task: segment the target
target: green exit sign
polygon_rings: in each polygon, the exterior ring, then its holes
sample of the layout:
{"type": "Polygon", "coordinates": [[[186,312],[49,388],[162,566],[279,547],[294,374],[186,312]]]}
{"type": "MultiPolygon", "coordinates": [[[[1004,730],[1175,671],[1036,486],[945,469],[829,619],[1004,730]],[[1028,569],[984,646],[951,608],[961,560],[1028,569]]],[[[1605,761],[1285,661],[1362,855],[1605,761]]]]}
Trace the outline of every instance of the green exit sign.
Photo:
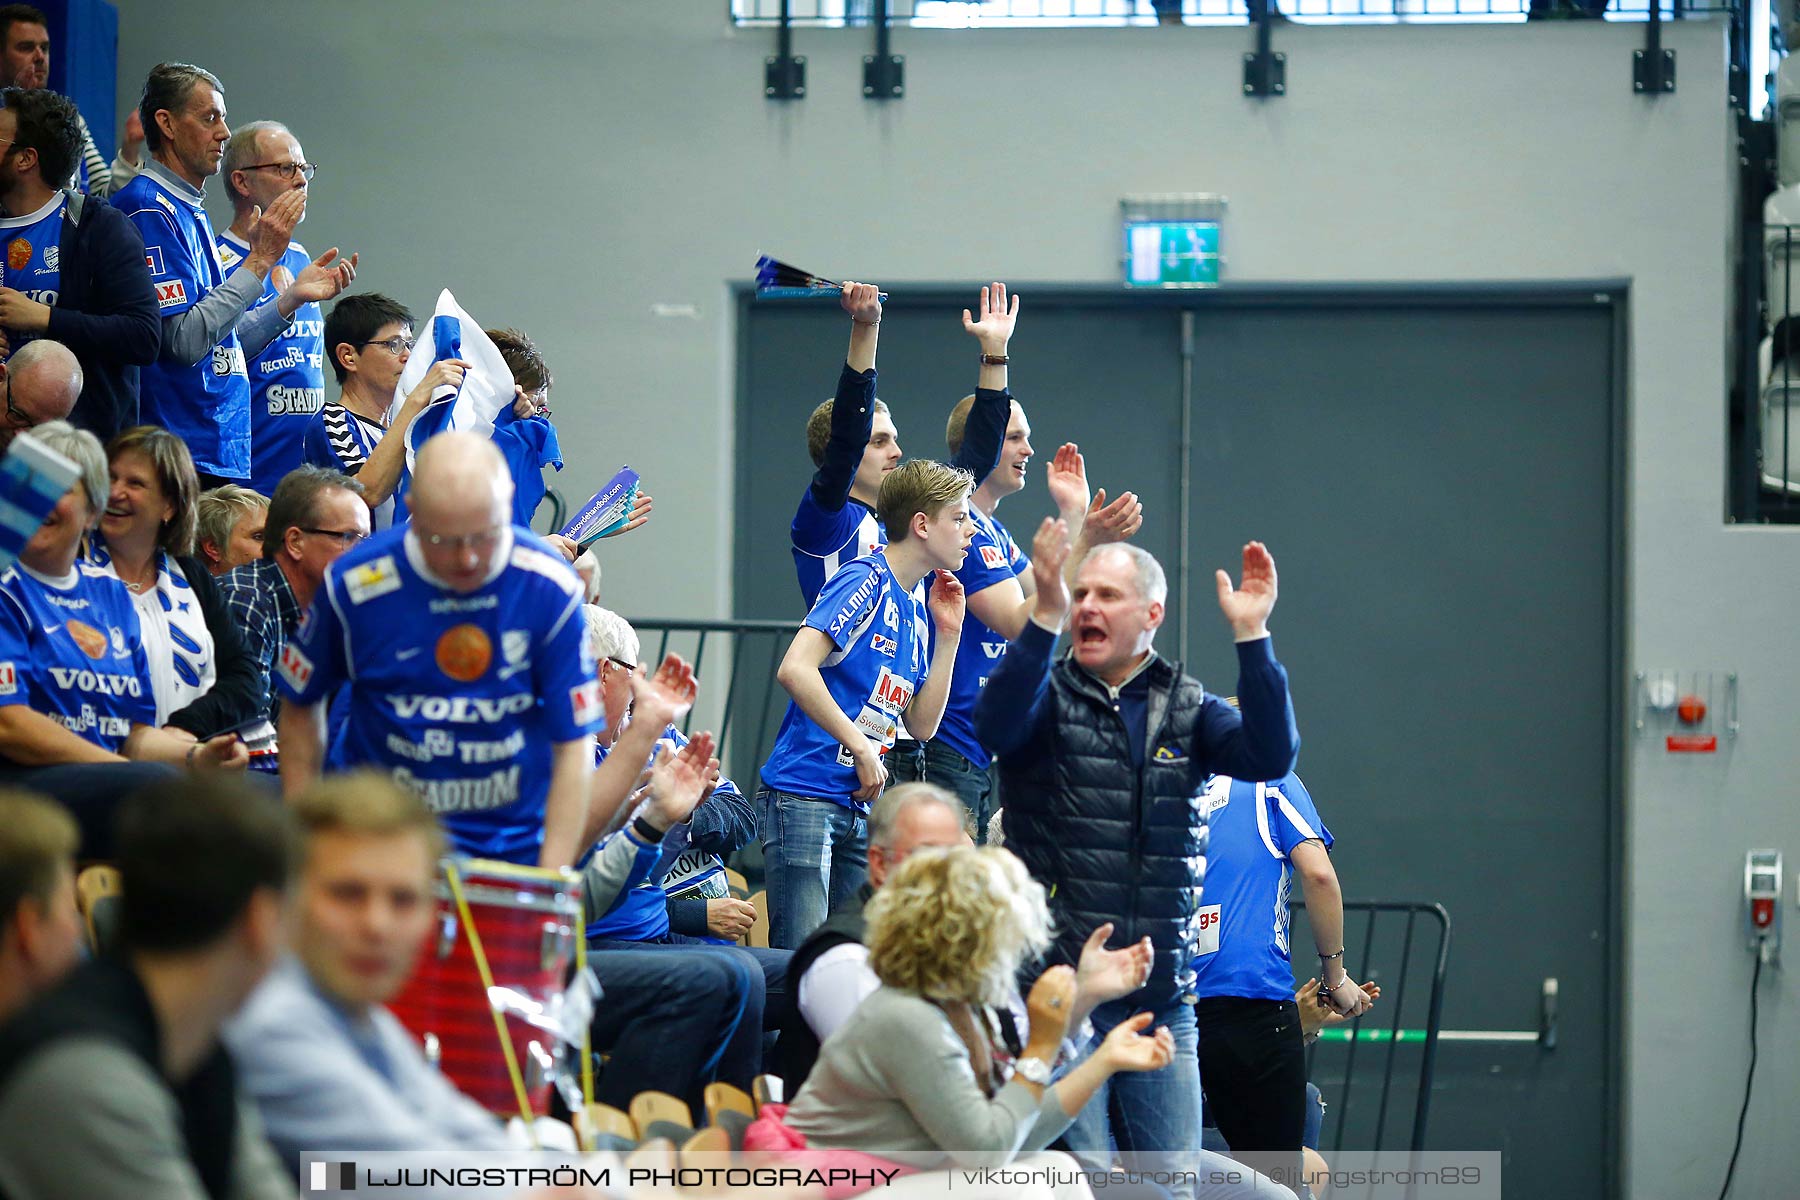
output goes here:
{"type": "Polygon", "coordinates": [[[1221,258],[1221,223],[1216,220],[1126,220],[1124,228],[1125,260],[1125,282],[1132,287],[1210,287],[1219,285],[1221,258]]]}

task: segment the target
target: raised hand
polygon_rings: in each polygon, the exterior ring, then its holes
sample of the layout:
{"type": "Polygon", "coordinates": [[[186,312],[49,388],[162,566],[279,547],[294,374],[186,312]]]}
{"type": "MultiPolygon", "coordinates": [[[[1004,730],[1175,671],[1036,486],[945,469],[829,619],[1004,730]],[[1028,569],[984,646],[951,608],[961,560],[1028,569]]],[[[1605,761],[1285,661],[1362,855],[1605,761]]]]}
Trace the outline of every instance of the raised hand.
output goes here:
{"type": "Polygon", "coordinates": [[[1086,548],[1128,540],[1138,532],[1143,522],[1143,507],[1135,493],[1127,492],[1111,503],[1107,503],[1105,489],[1101,487],[1088,507],[1085,521],[1082,527],[1081,540],[1086,548]]]}
{"type": "Polygon", "coordinates": [[[678,753],[666,743],[661,744],[650,770],[650,820],[665,830],[688,819],[706,793],[706,767],[714,747],[714,737],[708,731],[693,736],[678,753]]]}
{"type": "Polygon", "coordinates": [[[1059,627],[1067,615],[1071,603],[1068,585],[1063,576],[1063,569],[1070,555],[1070,542],[1067,523],[1059,518],[1046,518],[1042,522],[1032,542],[1032,572],[1036,588],[1035,617],[1048,626],[1059,627]]]}
{"type": "Polygon", "coordinates": [[[999,355],[1004,353],[1014,330],[1019,309],[1019,297],[1012,296],[1009,310],[1006,288],[1003,283],[996,282],[981,288],[979,319],[974,319],[968,309],[962,310],[963,329],[979,339],[983,353],[999,355]]]}
{"type": "Polygon", "coordinates": [[[558,533],[547,533],[543,535],[545,541],[561,555],[566,562],[573,563],[580,554],[580,547],[576,542],[558,533]]]}
{"type": "Polygon", "coordinates": [[[407,397],[404,406],[421,409],[428,404],[436,390],[441,387],[461,388],[465,373],[471,364],[464,360],[456,359],[444,359],[433,363],[419,383],[407,397]]]}
{"type": "Polygon", "coordinates": [[[307,193],[304,189],[295,189],[282,193],[265,211],[259,206],[253,208],[248,240],[250,247],[250,257],[262,259],[271,270],[288,248],[293,233],[304,213],[307,193]]]}
{"type": "Polygon", "coordinates": [[[652,676],[646,664],[640,663],[633,677],[632,716],[634,720],[647,720],[659,731],[671,724],[690,708],[697,694],[698,685],[691,663],[670,652],[652,676]]]}
{"type": "Polygon", "coordinates": [[[1074,970],[1065,964],[1049,967],[1040,975],[1026,998],[1029,1025],[1028,1042],[1039,1046],[1050,1047],[1059,1046],[1066,1035],[1075,995],[1076,979],[1074,970]]]}
{"type": "MultiPolygon", "coordinates": [[[[343,292],[355,278],[359,255],[354,253],[347,259],[341,259],[338,249],[334,247],[322,254],[301,271],[286,293],[300,303],[328,301],[343,292]]],[[[299,192],[289,192],[283,196],[304,195],[299,192]]]]}
{"type": "Polygon", "coordinates": [[[1075,443],[1065,443],[1056,452],[1046,473],[1046,482],[1052,499],[1062,517],[1072,523],[1083,519],[1089,507],[1089,485],[1085,472],[1084,459],[1075,443]]]}
{"type": "Polygon", "coordinates": [[[959,633],[963,624],[966,600],[963,585],[950,571],[938,570],[928,598],[928,609],[940,636],[959,633]]]}
{"type": "Polygon", "coordinates": [[[1096,1053],[1114,1071],[1135,1072],[1157,1070],[1172,1063],[1174,1052],[1174,1039],[1168,1027],[1159,1027],[1153,1036],[1141,1036],[1150,1023],[1154,1015],[1146,1011],[1133,1016],[1113,1027],[1096,1053]]]}
{"type": "Polygon", "coordinates": [[[876,285],[846,281],[842,285],[840,301],[842,307],[857,323],[867,326],[879,325],[882,313],[880,290],[876,285]]]}
{"type": "Polygon", "coordinates": [[[1111,923],[1104,923],[1093,931],[1084,946],[1076,968],[1077,1010],[1084,1013],[1099,1005],[1125,996],[1141,988],[1148,978],[1155,959],[1149,936],[1120,950],[1107,950],[1105,944],[1115,928],[1111,923]]]}
{"type": "Polygon", "coordinates": [[[606,538],[615,537],[636,530],[646,523],[650,517],[653,504],[652,496],[640,491],[634,502],[625,524],[602,536],[606,538]]]}
{"type": "Polygon", "coordinates": [[[1253,541],[1244,547],[1242,561],[1242,583],[1234,590],[1228,573],[1222,569],[1215,572],[1220,608],[1232,629],[1236,640],[1245,641],[1268,636],[1267,620],[1277,598],[1277,576],[1273,558],[1262,543],[1253,541]]]}

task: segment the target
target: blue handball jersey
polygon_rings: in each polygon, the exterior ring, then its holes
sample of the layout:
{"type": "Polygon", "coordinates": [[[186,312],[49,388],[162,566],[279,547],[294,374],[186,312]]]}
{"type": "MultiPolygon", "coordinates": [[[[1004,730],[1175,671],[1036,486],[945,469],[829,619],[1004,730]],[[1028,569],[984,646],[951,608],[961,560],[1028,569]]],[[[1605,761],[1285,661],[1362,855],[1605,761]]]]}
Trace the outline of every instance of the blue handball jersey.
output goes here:
{"type": "MultiPolygon", "coordinates": [[[[55,308],[60,294],[60,238],[67,206],[67,196],[59,190],[40,210],[23,216],[0,219],[0,240],[5,244],[4,286],[22,293],[32,300],[55,308]]],[[[44,335],[8,329],[8,358],[28,342],[44,335]]]]}
{"type": "MultiPolygon", "coordinates": [[[[325,396],[323,318],[319,303],[309,302],[297,309],[291,321],[247,367],[250,396],[252,488],[269,497],[283,476],[302,463],[302,441],[309,419],[323,406],[325,396]]],[[[312,261],[304,247],[294,241],[265,281],[263,292],[252,309],[272,303],[312,261]]],[[[217,246],[222,268],[228,275],[249,253],[249,245],[228,230],[219,235],[217,246]]]]}
{"type": "Polygon", "coordinates": [[[1291,773],[1273,783],[1252,783],[1214,775],[1207,783],[1202,799],[1209,815],[1209,843],[1196,954],[1197,995],[1290,1001],[1295,992],[1290,953],[1291,851],[1303,841],[1317,839],[1329,848],[1334,841],[1297,776],[1291,773]]]}
{"type": "Polygon", "coordinates": [[[835,513],[821,508],[809,488],[800,501],[791,528],[792,551],[803,596],[809,607],[816,604],[824,586],[848,563],[880,552],[887,544],[886,532],[873,510],[859,500],[850,497],[835,513]]]}
{"type": "MultiPolygon", "coordinates": [[[[973,712],[982,690],[1007,650],[1007,639],[986,626],[970,612],[966,612],[944,714],[935,739],[954,749],[978,769],[986,769],[992,757],[976,737],[973,712]]],[[[997,584],[1014,579],[1030,570],[1030,563],[998,520],[971,506],[970,514],[974,532],[963,566],[955,574],[969,597],[997,584]]]]}
{"type": "MultiPolygon", "coordinates": [[[[821,663],[821,675],[839,708],[884,756],[894,745],[902,714],[928,670],[927,617],[922,588],[909,593],[895,580],[884,555],[877,553],[845,565],[826,584],[803,624],[823,632],[837,648],[821,663]]],[[[852,753],[790,701],[770,757],[760,773],[765,786],[800,795],[826,799],[866,812],[867,804],[850,799],[859,786],[852,753]]]]}
{"type": "MultiPolygon", "coordinates": [[[[162,357],[142,369],[140,380],[140,415],[144,422],[166,427],[185,442],[199,472],[248,481],[252,474],[250,396],[243,352],[235,331],[227,334],[195,365],[183,365],[162,357]]],[[[141,233],[161,317],[166,320],[183,314],[225,281],[215,237],[203,207],[168,189],[150,171],[135,175],[111,200],[128,217],[141,233]]]]}
{"type": "Polygon", "coordinates": [[[511,544],[497,549],[505,565],[490,582],[467,594],[448,590],[427,579],[418,545],[406,526],[376,535],[334,563],[295,638],[285,647],[277,673],[283,701],[308,706],[328,698],[346,680],[350,686],[349,713],[326,761],[335,769],[374,764],[417,790],[441,817],[458,852],[535,866],[541,849],[553,745],[591,735],[605,725],[593,650],[581,612],[583,586],[559,554],[525,528],[513,527],[511,544]]]}
{"type": "Polygon", "coordinates": [[[135,724],[154,724],[156,709],[136,612],[126,587],[103,569],[78,562],[69,578],[51,583],[17,565],[0,575],[0,705],[27,705],[104,750],[118,752],[135,724]]]}
{"type": "MultiPolygon", "coordinates": [[[[385,426],[361,416],[340,403],[329,403],[308,419],[303,427],[302,462],[356,476],[387,430],[385,426]]],[[[379,532],[407,519],[405,505],[396,488],[395,493],[371,510],[371,529],[379,532]]]]}

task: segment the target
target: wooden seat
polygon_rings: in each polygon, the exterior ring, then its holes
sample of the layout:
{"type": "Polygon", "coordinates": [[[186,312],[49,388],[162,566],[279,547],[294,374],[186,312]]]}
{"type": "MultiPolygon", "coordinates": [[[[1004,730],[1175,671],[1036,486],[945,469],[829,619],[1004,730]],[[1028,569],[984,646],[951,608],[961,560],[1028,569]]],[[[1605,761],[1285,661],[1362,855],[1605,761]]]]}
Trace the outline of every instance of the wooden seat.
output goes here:
{"type": "Polygon", "coordinates": [[[675,1170],[677,1162],[676,1149],[673,1142],[664,1138],[652,1138],[641,1143],[626,1156],[625,1163],[628,1171],[646,1171],[667,1172],[675,1170]]]}
{"type": "Polygon", "coordinates": [[[704,1091],[708,1125],[720,1125],[719,1117],[722,1112],[734,1111],[752,1118],[756,1116],[756,1106],[751,1096],[729,1083],[717,1082],[707,1086],[704,1091]]]}
{"type": "Polygon", "coordinates": [[[727,867],[725,873],[731,896],[741,899],[748,898],[750,894],[746,877],[734,869],[727,867]]]}
{"type": "Polygon", "coordinates": [[[763,1105],[771,1103],[783,1103],[785,1099],[784,1081],[778,1076],[770,1074],[762,1074],[753,1079],[753,1099],[759,1113],[763,1105]]]}
{"type": "Polygon", "coordinates": [[[76,881],[78,907],[85,925],[90,950],[97,955],[108,948],[116,915],[116,906],[123,887],[122,877],[118,869],[110,865],[91,865],[81,871],[76,881]]]}
{"type": "Polygon", "coordinates": [[[756,911],[756,916],[747,937],[747,945],[752,947],[769,948],[770,927],[768,911],[768,899],[766,891],[760,891],[749,898],[756,911]]]}
{"type": "Polygon", "coordinates": [[[575,1119],[575,1128],[584,1148],[620,1150],[635,1146],[638,1141],[638,1133],[634,1122],[628,1114],[609,1105],[591,1104],[575,1119]]]}
{"type": "Polygon", "coordinates": [[[729,1155],[731,1148],[729,1135],[725,1129],[717,1126],[708,1126],[695,1132],[681,1148],[681,1156],[684,1165],[699,1166],[725,1166],[721,1159],[715,1158],[709,1162],[703,1156],[714,1155],[729,1155]],[[690,1156],[697,1156],[691,1162],[690,1156]]]}
{"type": "Polygon", "coordinates": [[[691,1132],[695,1124],[687,1104],[673,1095],[655,1090],[646,1090],[635,1095],[630,1104],[629,1115],[640,1136],[648,1139],[658,1137],[658,1132],[650,1128],[654,1123],[664,1122],[691,1132]]]}

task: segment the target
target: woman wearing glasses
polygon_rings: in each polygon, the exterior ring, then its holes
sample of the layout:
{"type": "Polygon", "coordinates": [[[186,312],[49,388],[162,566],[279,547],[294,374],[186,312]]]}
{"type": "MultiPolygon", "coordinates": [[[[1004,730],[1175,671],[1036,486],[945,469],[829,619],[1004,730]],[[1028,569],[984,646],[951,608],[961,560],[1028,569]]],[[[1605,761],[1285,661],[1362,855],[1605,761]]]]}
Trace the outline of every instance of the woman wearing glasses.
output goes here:
{"type": "Polygon", "coordinates": [[[107,462],[97,438],[58,420],[33,431],[41,442],[76,462],[82,474],[20,553],[18,564],[0,576],[0,782],[41,792],[65,804],[83,827],[82,858],[110,856],[112,811],[120,798],[178,765],[194,769],[243,768],[248,754],[234,732],[199,741],[159,729],[152,674],[130,591],[108,572],[78,559],[82,536],[92,531],[107,508],[107,462]]]}
{"type": "Polygon", "coordinates": [[[194,465],[184,444],[166,429],[140,425],[122,432],[107,446],[111,490],[96,536],[90,541],[89,561],[126,585],[136,611],[149,668],[157,727],[190,741],[238,727],[257,712],[256,674],[209,572],[194,553],[198,483],[194,465]]]}

